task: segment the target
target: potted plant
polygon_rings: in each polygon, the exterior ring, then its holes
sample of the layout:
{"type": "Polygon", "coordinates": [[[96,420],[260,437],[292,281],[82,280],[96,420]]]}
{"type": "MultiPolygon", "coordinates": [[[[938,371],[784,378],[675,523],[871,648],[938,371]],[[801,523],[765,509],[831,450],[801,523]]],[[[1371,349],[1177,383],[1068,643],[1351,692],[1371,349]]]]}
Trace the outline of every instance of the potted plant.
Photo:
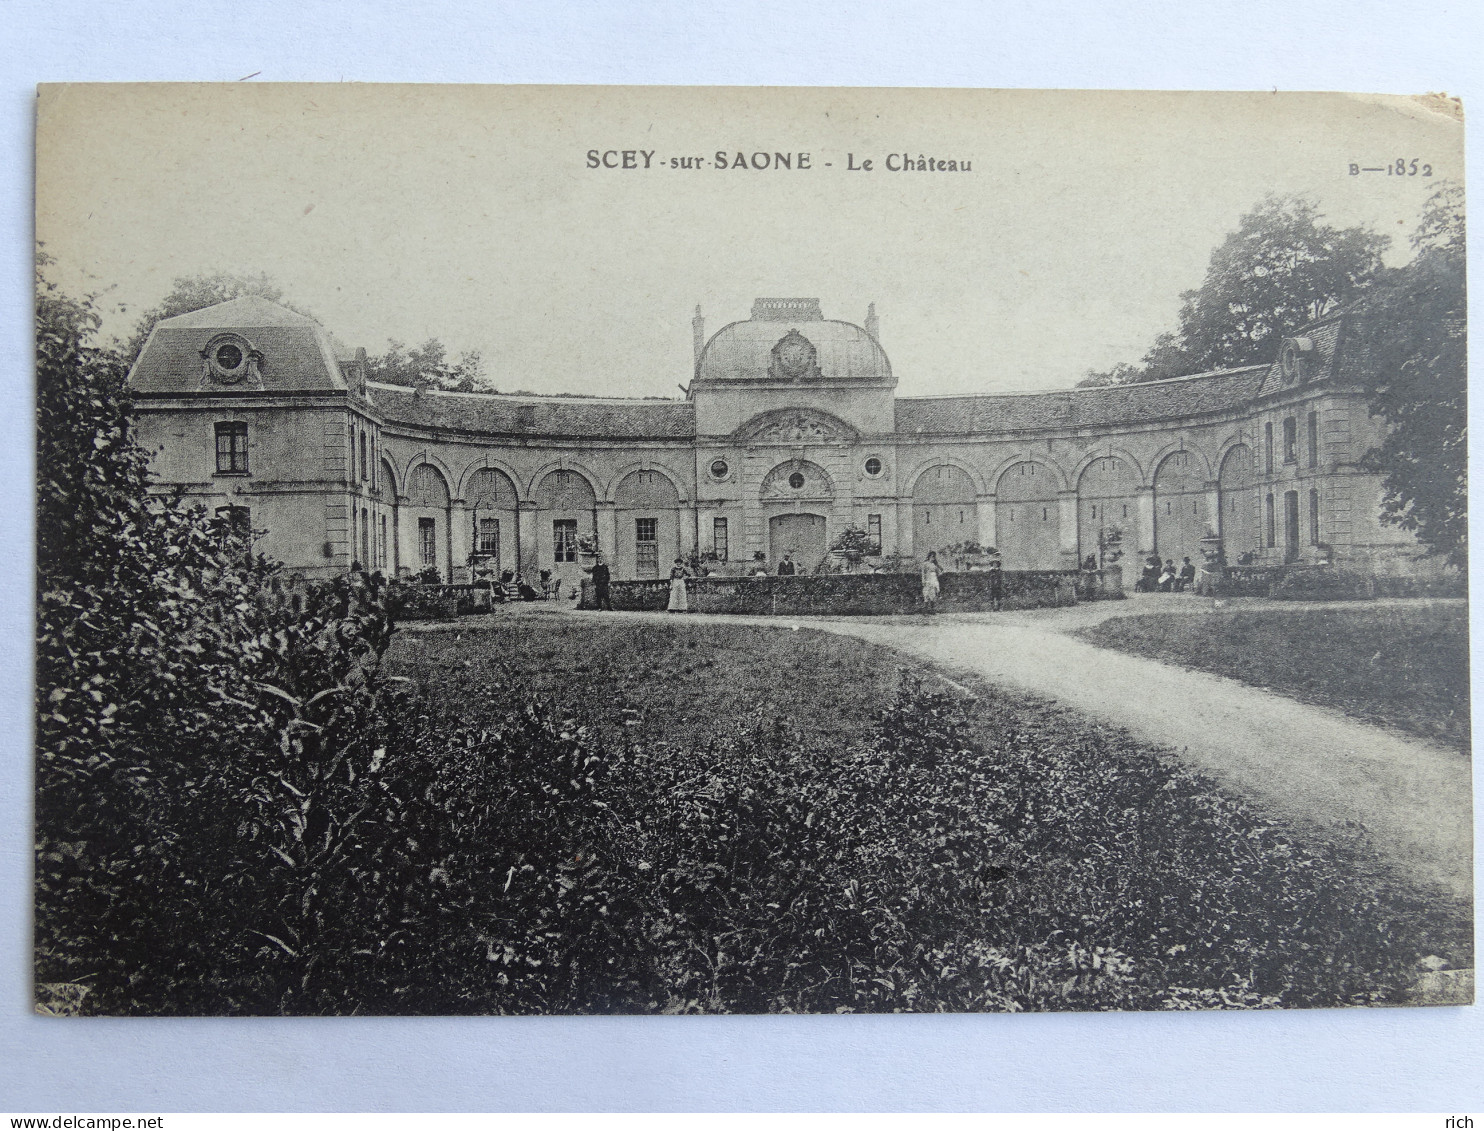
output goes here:
{"type": "Polygon", "coordinates": [[[599,550],[599,543],[596,533],[585,533],[578,537],[577,544],[578,562],[581,569],[585,572],[591,572],[597,561],[599,550]]]}
{"type": "Polygon", "coordinates": [[[845,560],[853,571],[867,555],[878,554],[880,550],[867,532],[851,524],[843,530],[831,546],[831,554],[845,560]]]}

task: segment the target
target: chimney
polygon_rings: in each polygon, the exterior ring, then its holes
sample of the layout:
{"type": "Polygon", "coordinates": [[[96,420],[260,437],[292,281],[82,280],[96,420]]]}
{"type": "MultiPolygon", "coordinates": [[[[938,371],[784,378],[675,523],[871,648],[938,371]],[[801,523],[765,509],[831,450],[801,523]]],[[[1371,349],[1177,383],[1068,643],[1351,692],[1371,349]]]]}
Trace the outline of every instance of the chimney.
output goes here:
{"type": "Polygon", "coordinates": [[[699,362],[700,356],[705,343],[704,321],[699,304],[695,308],[693,320],[693,346],[695,362],[699,362]]]}
{"type": "Polygon", "coordinates": [[[875,309],[874,302],[868,304],[868,310],[865,322],[864,327],[868,334],[879,343],[879,323],[875,309]]]}

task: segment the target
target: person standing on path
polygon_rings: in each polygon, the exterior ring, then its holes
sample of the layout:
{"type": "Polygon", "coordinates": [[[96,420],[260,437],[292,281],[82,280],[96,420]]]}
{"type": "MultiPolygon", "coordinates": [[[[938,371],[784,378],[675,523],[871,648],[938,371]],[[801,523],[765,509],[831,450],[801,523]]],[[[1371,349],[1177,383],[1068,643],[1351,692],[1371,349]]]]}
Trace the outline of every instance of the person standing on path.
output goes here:
{"type": "Polygon", "coordinates": [[[686,582],[689,573],[681,558],[676,558],[670,574],[670,592],[667,612],[688,612],[688,602],[686,582]]]}
{"type": "Polygon", "coordinates": [[[942,571],[937,559],[935,551],[930,551],[921,569],[922,587],[922,599],[928,610],[935,610],[940,590],[939,577],[942,571]]]}
{"type": "Polygon", "coordinates": [[[592,568],[591,576],[594,588],[594,595],[595,609],[600,611],[605,609],[613,611],[610,594],[611,573],[610,568],[600,556],[592,568]]]}

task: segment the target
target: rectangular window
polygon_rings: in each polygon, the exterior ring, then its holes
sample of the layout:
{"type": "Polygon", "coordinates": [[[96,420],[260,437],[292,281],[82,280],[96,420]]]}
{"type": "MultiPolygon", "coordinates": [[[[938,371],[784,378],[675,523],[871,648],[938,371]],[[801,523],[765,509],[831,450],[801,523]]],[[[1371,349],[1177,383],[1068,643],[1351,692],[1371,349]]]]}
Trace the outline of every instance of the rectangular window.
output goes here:
{"type": "Polygon", "coordinates": [[[1296,419],[1292,417],[1286,417],[1283,422],[1284,463],[1296,465],[1298,461],[1297,444],[1296,419]]]}
{"type": "Polygon", "coordinates": [[[1317,489],[1310,489],[1309,494],[1309,540],[1311,545],[1317,545],[1321,544],[1320,529],[1320,508],[1319,493],[1317,489]]]}
{"type": "Polygon", "coordinates": [[[1268,548],[1276,547],[1276,539],[1274,505],[1274,496],[1270,493],[1265,496],[1265,543],[1268,548]]]}
{"type": "Polygon", "coordinates": [[[215,424],[217,469],[218,474],[246,474],[248,470],[247,426],[246,422],[227,422],[215,424]]]}
{"type": "Polygon", "coordinates": [[[369,480],[370,475],[369,464],[367,456],[367,437],[365,431],[362,429],[359,440],[360,474],[361,480],[369,480]]]}
{"type": "Polygon", "coordinates": [[[480,518],[479,522],[478,535],[478,553],[499,559],[500,551],[500,527],[499,520],[495,518],[480,518]]]}
{"type": "Polygon", "coordinates": [[[729,560],[728,521],[725,517],[715,517],[713,521],[713,549],[718,561],[725,562],[729,560]]]}
{"type": "Polygon", "coordinates": [[[1318,467],[1319,440],[1318,435],[1318,415],[1316,410],[1308,413],[1307,421],[1308,467],[1312,469],[1318,467]]]}
{"type": "Polygon", "coordinates": [[[867,533],[873,547],[879,553],[882,547],[882,516],[878,514],[869,514],[867,520],[867,533]]]}
{"type": "Polygon", "coordinates": [[[575,519],[566,519],[553,521],[553,560],[557,563],[566,563],[575,562],[577,558],[577,523],[575,519]]]}
{"type": "Polygon", "coordinates": [[[387,518],[383,515],[380,520],[380,534],[378,563],[381,569],[385,570],[388,564],[387,557],[387,518]]]}
{"type": "Polygon", "coordinates": [[[1264,425],[1265,447],[1265,467],[1267,475],[1272,475],[1274,471],[1274,446],[1273,425],[1269,422],[1264,425]]]}
{"type": "Polygon", "coordinates": [[[641,578],[654,578],[659,576],[659,564],[657,518],[637,518],[636,523],[636,573],[641,578]]]}
{"type": "Polygon", "coordinates": [[[425,567],[437,567],[436,539],[436,524],[434,518],[418,518],[419,555],[421,564],[425,567]]]}
{"type": "Polygon", "coordinates": [[[359,560],[363,568],[368,570],[372,568],[373,564],[370,560],[370,519],[369,512],[363,509],[361,513],[360,540],[361,551],[359,560]]]}

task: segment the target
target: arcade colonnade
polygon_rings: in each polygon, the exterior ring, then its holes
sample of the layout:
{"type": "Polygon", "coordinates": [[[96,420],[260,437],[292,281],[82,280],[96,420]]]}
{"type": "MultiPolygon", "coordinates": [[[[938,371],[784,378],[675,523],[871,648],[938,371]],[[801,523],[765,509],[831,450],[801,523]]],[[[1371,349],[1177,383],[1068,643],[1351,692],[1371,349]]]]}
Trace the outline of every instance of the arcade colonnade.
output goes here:
{"type": "MultiPolygon", "coordinates": [[[[468,580],[471,555],[493,567],[533,577],[544,569],[569,582],[580,580],[579,545],[593,535],[619,578],[664,576],[674,558],[697,550],[736,563],[763,552],[772,570],[785,550],[810,570],[847,525],[867,531],[885,553],[918,558],[935,549],[941,556],[972,543],[999,548],[1006,569],[1067,569],[1098,550],[1100,534],[1118,531],[1125,556],[1195,557],[1207,532],[1221,534],[1229,560],[1274,546],[1304,539],[1291,520],[1292,499],[1265,501],[1249,438],[1239,430],[1212,452],[1188,439],[1166,444],[1141,460],[1127,448],[1102,442],[1075,462],[1002,443],[948,455],[899,445],[884,458],[907,470],[865,490],[842,491],[843,469],[871,445],[836,450],[751,451],[725,468],[724,483],[701,467],[692,451],[656,451],[651,459],[635,461],[633,447],[588,450],[579,458],[531,461],[537,450],[489,450],[471,458],[468,444],[421,444],[410,453],[390,430],[384,430],[379,475],[352,505],[351,529],[364,531],[357,549],[366,564],[389,572],[417,572],[431,565],[444,580],[468,580]]],[[[1319,542],[1319,509],[1305,525],[1319,542]]],[[[1318,478],[1309,494],[1315,509],[1322,503],[1318,478]]]]}

